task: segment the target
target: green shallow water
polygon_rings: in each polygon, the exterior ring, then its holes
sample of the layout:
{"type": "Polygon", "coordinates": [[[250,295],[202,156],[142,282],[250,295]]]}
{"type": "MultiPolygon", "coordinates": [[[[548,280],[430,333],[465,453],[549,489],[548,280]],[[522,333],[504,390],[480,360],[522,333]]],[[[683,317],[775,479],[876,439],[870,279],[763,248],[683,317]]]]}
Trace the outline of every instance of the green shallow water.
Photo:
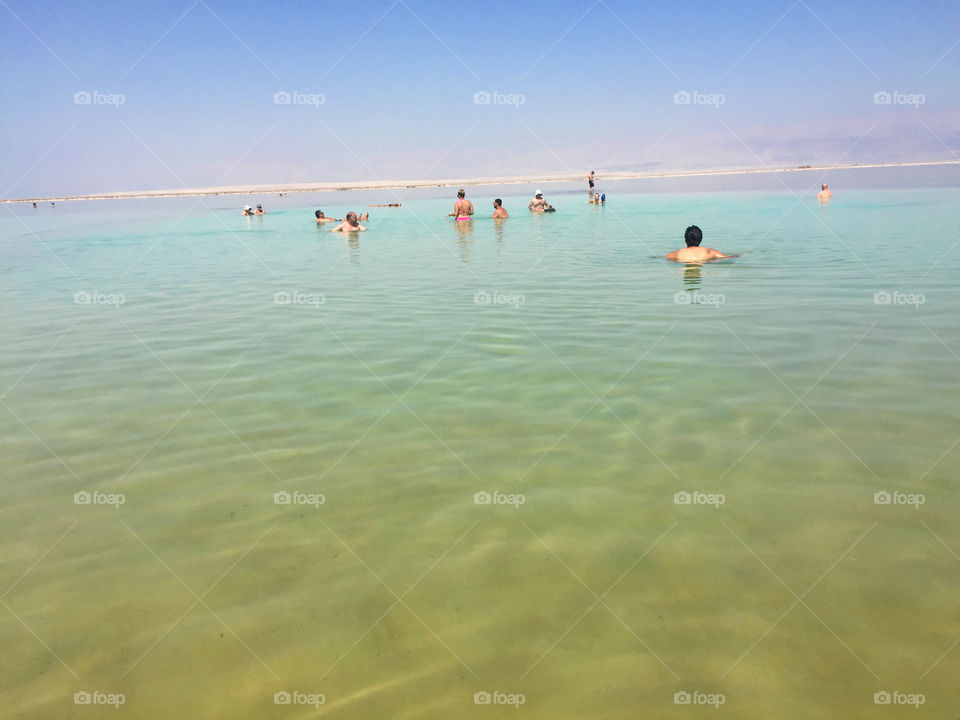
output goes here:
{"type": "MultiPolygon", "coordinates": [[[[956,189],[843,192],[827,207],[784,193],[622,196],[594,209],[579,195],[555,195],[556,215],[529,217],[522,197],[504,198],[513,217],[498,227],[486,216],[463,228],[443,218],[452,202],[420,196],[395,209],[373,209],[368,231],[353,240],[315,228],[307,201],[288,197],[264,218],[241,219],[231,200],[66,205],[1,213],[0,358],[0,561],[0,690],[6,711],[23,718],[74,717],[587,717],[855,718],[876,712],[876,692],[923,693],[922,716],[953,717],[960,706],[957,595],[960,579],[957,382],[960,365],[956,189]],[[741,257],[699,268],[663,263],[692,221],[704,228],[705,243],[741,257]],[[675,704],[675,692],[723,693],[719,710],[675,704]],[[77,691],[124,694],[123,708],[73,704],[77,691]],[[273,703],[279,691],[324,694],[320,708],[273,703]],[[477,691],[524,695],[522,707],[475,705],[477,691]],[[922,506],[874,504],[877,491],[923,494],[922,506]],[[123,494],[122,506],[74,504],[80,491],[123,494]],[[720,506],[674,503],[682,491],[724,495],[720,506]],[[281,491],[324,495],[324,504],[276,504],[281,491]],[[524,496],[521,506],[475,503],[482,491],[524,496]],[[77,292],[95,293],[123,304],[75,304],[77,292]],[[275,293],[291,293],[307,304],[276,304],[275,293]]],[[[473,200],[485,216],[490,197],[473,200]]]]}

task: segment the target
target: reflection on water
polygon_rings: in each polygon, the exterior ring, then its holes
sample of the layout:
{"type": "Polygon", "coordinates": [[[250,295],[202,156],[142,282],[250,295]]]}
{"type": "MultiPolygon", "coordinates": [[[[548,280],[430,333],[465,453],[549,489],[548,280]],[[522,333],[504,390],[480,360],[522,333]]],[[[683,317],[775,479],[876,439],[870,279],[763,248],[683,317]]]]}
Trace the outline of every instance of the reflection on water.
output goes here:
{"type": "Polygon", "coordinates": [[[470,252],[470,248],[472,241],[475,221],[473,219],[465,221],[454,220],[458,235],[458,242],[461,261],[465,263],[469,262],[470,252]]]}
{"type": "Polygon", "coordinates": [[[683,281],[685,285],[687,285],[690,291],[695,290],[701,286],[702,274],[702,263],[685,263],[683,274],[683,281]]]}

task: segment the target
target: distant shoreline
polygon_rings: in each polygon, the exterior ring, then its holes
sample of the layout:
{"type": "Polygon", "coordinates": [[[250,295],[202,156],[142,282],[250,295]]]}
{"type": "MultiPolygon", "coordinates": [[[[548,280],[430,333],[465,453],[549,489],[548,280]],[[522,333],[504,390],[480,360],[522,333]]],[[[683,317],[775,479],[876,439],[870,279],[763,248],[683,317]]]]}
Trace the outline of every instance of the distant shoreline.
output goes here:
{"type": "MultiPolygon", "coordinates": [[[[0,204],[86,200],[130,199],[287,193],[304,193],[444,187],[464,187],[484,185],[539,184],[585,181],[587,172],[575,175],[550,175],[474,178],[435,180],[360,181],[343,183],[297,183],[293,184],[230,186],[175,190],[129,191],[83,195],[0,199],[0,204]]],[[[763,168],[702,170],[642,173],[630,172],[603,173],[603,180],[655,179],[797,172],[818,172],[857,169],[960,165],[960,160],[905,162],[763,168]]]]}

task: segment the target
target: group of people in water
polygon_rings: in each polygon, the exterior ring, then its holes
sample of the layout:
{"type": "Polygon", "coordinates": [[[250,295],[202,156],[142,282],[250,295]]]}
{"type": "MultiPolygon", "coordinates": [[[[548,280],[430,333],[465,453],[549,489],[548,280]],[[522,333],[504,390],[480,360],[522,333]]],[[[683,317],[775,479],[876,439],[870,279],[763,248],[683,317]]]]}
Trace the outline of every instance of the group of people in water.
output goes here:
{"type": "MultiPolygon", "coordinates": [[[[684,235],[685,247],[667,254],[665,259],[681,263],[700,263],[711,260],[736,257],[702,245],[703,232],[696,224],[686,228],[684,235]]],[[[315,211],[315,223],[320,226],[330,223],[339,223],[329,231],[347,233],[367,231],[361,223],[369,220],[369,212],[364,214],[353,211],[347,212],[344,218],[327,217],[321,209],[315,211]]],[[[474,215],[474,208],[472,202],[466,199],[465,189],[459,188],[452,213],[448,213],[447,217],[453,217],[458,223],[471,221],[474,215]]],[[[528,206],[530,213],[541,214],[557,211],[543,197],[543,192],[538,188],[528,206]]],[[[606,195],[595,191],[595,172],[591,171],[588,176],[589,198],[586,204],[603,205],[606,201],[606,195]]],[[[507,210],[503,206],[502,199],[498,198],[493,201],[492,219],[501,220],[509,217],[507,210]]],[[[817,196],[821,203],[827,203],[832,197],[832,192],[824,182],[817,196]]],[[[243,216],[262,215],[266,213],[258,203],[255,211],[249,205],[244,206],[243,216]]],[[[374,207],[400,207],[400,203],[377,205],[374,207]]]]}

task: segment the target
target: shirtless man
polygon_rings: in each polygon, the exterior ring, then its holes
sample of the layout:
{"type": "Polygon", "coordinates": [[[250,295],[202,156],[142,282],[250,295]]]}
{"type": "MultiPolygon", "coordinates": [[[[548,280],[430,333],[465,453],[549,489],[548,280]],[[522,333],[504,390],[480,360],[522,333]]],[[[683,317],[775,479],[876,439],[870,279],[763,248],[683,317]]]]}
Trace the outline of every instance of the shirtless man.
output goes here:
{"type": "Polygon", "coordinates": [[[455,204],[453,212],[449,213],[447,217],[454,216],[458,222],[469,221],[474,213],[474,209],[471,202],[465,199],[465,189],[460,188],[457,195],[458,199],[455,204]]]}
{"type": "Polygon", "coordinates": [[[825,202],[829,201],[832,197],[832,191],[829,190],[828,185],[824,183],[821,186],[821,190],[817,196],[821,202],[825,202]]]}
{"type": "Polygon", "coordinates": [[[364,231],[367,229],[359,223],[356,213],[352,212],[348,212],[344,220],[336,227],[329,230],[332,232],[349,232],[364,231]]]}
{"type": "Polygon", "coordinates": [[[322,210],[315,211],[316,223],[321,224],[328,222],[343,222],[339,219],[326,217],[322,210]]]}
{"type": "Polygon", "coordinates": [[[589,188],[589,192],[592,194],[594,190],[595,180],[595,171],[590,171],[588,178],[589,188]]]}
{"type": "Polygon", "coordinates": [[[494,209],[492,217],[496,219],[506,218],[509,217],[507,212],[502,206],[502,200],[498,198],[493,201],[494,209]]]}
{"type": "Polygon", "coordinates": [[[538,189],[535,194],[535,198],[528,204],[528,209],[534,212],[543,213],[547,205],[546,201],[542,198],[542,191],[538,189]]]}
{"type": "Polygon", "coordinates": [[[267,214],[265,213],[267,212],[262,209],[262,205],[258,204],[256,207],[255,215],[260,215],[267,214]]]}
{"type": "Polygon", "coordinates": [[[717,250],[700,246],[703,237],[701,229],[697,226],[691,226],[686,229],[684,236],[686,247],[668,254],[665,259],[680,262],[703,262],[708,260],[733,257],[733,256],[726,255],[717,250]]]}

